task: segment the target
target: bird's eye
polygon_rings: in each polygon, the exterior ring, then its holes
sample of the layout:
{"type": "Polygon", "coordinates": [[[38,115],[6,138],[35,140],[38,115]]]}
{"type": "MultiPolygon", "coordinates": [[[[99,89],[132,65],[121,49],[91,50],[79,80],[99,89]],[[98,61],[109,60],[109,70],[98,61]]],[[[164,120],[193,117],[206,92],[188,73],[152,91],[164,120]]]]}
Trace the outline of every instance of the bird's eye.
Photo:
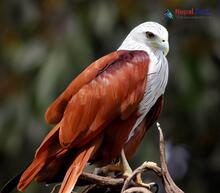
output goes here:
{"type": "Polygon", "coordinates": [[[151,32],[146,32],[146,37],[150,39],[154,38],[156,36],[151,32]]]}

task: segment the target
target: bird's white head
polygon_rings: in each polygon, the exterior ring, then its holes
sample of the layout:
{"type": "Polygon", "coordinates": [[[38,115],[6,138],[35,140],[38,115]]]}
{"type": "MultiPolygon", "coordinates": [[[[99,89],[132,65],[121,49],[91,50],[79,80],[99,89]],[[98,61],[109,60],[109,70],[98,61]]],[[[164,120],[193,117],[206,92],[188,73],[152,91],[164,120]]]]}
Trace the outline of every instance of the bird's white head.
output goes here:
{"type": "Polygon", "coordinates": [[[131,31],[118,49],[119,50],[140,50],[151,51],[155,51],[159,50],[162,51],[165,56],[168,54],[169,50],[168,36],[168,32],[167,29],[158,23],[154,22],[146,22],[141,24],[136,27],[131,31]]]}

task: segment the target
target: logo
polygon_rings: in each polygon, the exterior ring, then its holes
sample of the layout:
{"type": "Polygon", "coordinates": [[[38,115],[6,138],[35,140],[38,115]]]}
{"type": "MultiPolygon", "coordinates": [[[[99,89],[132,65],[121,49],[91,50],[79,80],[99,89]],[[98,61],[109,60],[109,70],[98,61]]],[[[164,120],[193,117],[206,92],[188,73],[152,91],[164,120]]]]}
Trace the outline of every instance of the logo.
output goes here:
{"type": "Polygon", "coordinates": [[[164,16],[170,19],[199,19],[209,17],[212,15],[211,12],[211,10],[207,8],[208,9],[192,8],[188,9],[184,9],[176,8],[171,11],[170,9],[166,9],[165,13],[164,11],[164,16]]]}
{"type": "Polygon", "coordinates": [[[168,9],[167,9],[164,14],[165,16],[166,17],[170,19],[173,19],[174,17],[173,13],[168,9]]]}

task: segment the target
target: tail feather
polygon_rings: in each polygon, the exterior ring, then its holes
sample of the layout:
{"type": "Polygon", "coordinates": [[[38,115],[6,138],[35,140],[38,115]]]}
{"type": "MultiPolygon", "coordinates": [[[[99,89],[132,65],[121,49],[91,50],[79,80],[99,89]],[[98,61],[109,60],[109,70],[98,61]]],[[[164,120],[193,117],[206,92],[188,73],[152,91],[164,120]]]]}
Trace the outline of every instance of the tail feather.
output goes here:
{"type": "MultiPolygon", "coordinates": [[[[58,135],[59,127],[60,126],[55,126],[48,134],[36,152],[34,160],[32,162],[23,173],[17,186],[17,189],[21,191],[23,191],[37,176],[45,165],[48,164],[48,160],[49,160],[53,157],[58,156],[56,155],[61,154],[62,149],[59,143],[58,135]]],[[[65,151],[67,150],[63,150],[63,152],[65,151]]]]}
{"type": "Polygon", "coordinates": [[[60,193],[71,193],[79,177],[83,171],[88,161],[92,155],[94,153],[95,153],[100,144],[100,140],[96,140],[95,143],[88,148],[78,153],[78,154],[69,168],[65,176],[60,189],[59,192],[60,193]]]}
{"type": "Polygon", "coordinates": [[[36,158],[41,156],[41,154],[46,152],[47,150],[48,152],[48,147],[51,146],[52,142],[54,145],[54,143],[59,144],[58,141],[59,141],[59,137],[58,139],[60,125],[58,123],[54,128],[50,130],[50,131],[44,139],[36,151],[35,156],[36,158]]]}
{"type": "Polygon", "coordinates": [[[0,193],[9,193],[17,184],[17,189],[22,192],[33,180],[42,181],[52,180],[60,171],[64,169],[66,173],[61,186],[59,193],[71,193],[76,183],[78,178],[82,172],[91,156],[94,154],[101,144],[102,138],[100,137],[93,139],[91,143],[84,147],[81,147],[80,151],[74,151],[74,158],[68,156],[70,155],[67,153],[72,151],[69,149],[65,149],[60,146],[58,137],[59,131],[59,127],[54,127],[53,131],[50,132],[37,151],[34,159],[30,165],[21,173],[8,182],[3,188],[0,193]],[[62,163],[66,160],[71,163],[72,158],[74,160],[67,170],[62,163]],[[47,171],[52,171],[50,170],[54,171],[47,174],[47,171]]]}
{"type": "Polygon", "coordinates": [[[19,191],[23,191],[33,180],[39,172],[43,167],[45,163],[45,158],[40,158],[42,159],[38,158],[40,159],[35,159],[31,164],[24,172],[21,176],[21,177],[17,186],[17,188],[19,191]]]}

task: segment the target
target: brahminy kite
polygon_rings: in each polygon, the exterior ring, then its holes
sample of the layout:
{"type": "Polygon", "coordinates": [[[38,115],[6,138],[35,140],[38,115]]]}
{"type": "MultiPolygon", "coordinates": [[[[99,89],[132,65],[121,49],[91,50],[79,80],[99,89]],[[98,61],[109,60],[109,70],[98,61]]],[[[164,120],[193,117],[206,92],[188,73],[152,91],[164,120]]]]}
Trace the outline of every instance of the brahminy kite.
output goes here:
{"type": "Polygon", "coordinates": [[[168,63],[166,57],[169,50],[168,37],[168,31],[160,24],[153,22],[145,22],[134,28],[128,35],[117,50],[100,58],[91,64],[75,78],[57,99],[50,105],[45,114],[46,123],[54,125],[54,126],[44,139],[36,152],[33,160],[29,166],[19,175],[13,179],[2,189],[2,193],[9,193],[15,185],[19,191],[24,191],[27,186],[34,180],[40,182],[44,182],[49,183],[61,178],[63,179],[59,193],[69,193],[73,190],[78,178],[88,163],[92,163],[102,167],[104,166],[110,170],[121,170],[125,175],[129,175],[131,170],[126,159],[130,159],[135,152],[148,128],[157,120],[163,105],[163,97],[168,79],[168,63]],[[120,160],[118,164],[113,164],[115,160],[120,160]]]}

